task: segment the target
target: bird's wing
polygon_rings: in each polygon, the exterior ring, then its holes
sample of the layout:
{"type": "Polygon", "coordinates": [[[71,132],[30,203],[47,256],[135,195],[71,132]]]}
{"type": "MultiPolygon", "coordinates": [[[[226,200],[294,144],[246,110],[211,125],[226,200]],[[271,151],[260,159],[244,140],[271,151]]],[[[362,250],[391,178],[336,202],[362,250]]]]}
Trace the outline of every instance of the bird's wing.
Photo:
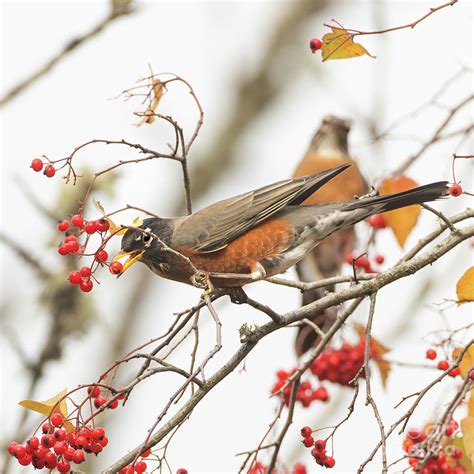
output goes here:
{"type": "Polygon", "coordinates": [[[251,228],[266,220],[287,205],[296,205],[300,204],[317,189],[351,165],[345,164],[336,168],[330,169],[317,174],[295,179],[284,180],[244,194],[214,204],[186,218],[178,228],[173,236],[173,240],[176,245],[191,248],[202,253],[213,252],[221,249],[251,228]]]}

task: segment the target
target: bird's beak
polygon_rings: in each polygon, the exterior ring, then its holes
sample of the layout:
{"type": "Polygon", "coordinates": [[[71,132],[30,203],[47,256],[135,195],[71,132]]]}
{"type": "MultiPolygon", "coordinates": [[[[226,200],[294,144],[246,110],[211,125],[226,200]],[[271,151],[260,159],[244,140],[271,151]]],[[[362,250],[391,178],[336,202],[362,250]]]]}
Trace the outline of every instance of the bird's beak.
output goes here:
{"type": "Polygon", "coordinates": [[[136,250],[129,252],[120,251],[112,260],[112,263],[119,260],[125,257],[129,258],[124,262],[122,271],[118,276],[122,275],[123,273],[135,263],[140,260],[144,252],[145,251],[136,250]]]}

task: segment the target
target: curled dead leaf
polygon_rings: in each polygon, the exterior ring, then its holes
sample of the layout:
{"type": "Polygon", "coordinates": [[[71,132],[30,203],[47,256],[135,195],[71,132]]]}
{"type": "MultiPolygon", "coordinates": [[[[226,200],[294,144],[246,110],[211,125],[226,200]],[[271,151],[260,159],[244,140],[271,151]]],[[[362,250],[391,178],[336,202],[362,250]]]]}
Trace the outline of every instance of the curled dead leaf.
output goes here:
{"type": "Polygon", "coordinates": [[[155,79],[152,84],[150,93],[151,97],[148,107],[142,115],[141,120],[135,125],[140,126],[146,123],[150,124],[154,123],[156,111],[165,91],[165,87],[163,83],[159,80],[155,79]]]}

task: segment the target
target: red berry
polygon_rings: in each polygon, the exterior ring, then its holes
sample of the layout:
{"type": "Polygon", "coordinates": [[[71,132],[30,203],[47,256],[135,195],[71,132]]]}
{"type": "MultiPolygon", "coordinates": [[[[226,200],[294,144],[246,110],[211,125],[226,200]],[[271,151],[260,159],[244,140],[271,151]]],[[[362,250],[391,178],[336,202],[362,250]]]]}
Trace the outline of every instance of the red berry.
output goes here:
{"type": "Polygon", "coordinates": [[[69,462],[67,461],[62,461],[57,464],[57,470],[62,473],[66,473],[70,471],[71,470],[71,466],[69,462]]]}
{"type": "Polygon", "coordinates": [[[371,227],[378,229],[382,229],[387,227],[387,225],[384,216],[381,214],[376,214],[374,215],[373,215],[368,218],[368,222],[371,227]]]}
{"type": "Polygon", "coordinates": [[[426,352],[426,358],[432,360],[436,359],[437,355],[436,351],[433,349],[428,349],[426,352]]]}
{"type": "Polygon", "coordinates": [[[371,265],[369,259],[365,257],[359,257],[355,262],[355,266],[360,268],[364,268],[367,272],[371,267],[371,265]]]}
{"type": "Polygon", "coordinates": [[[76,438],[76,445],[82,448],[83,448],[88,445],[88,440],[87,440],[86,436],[81,435],[76,438]]]}
{"type": "Polygon", "coordinates": [[[452,369],[448,374],[448,375],[452,377],[456,377],[456,376],[460,375],[460,368],[458,367],[456,367],[452,369]]]}
{"type": "Polygon", "coordinates": [[[100,440],[101,439],[105,436],[105,432],[104,428],[100,427],[98,427],[94,429],[92,433],[92,438],[96,440],[100,440]]]}
{"type": "Polygon", "coordinates": [[[312,436],[309,436],[304,438],[303,443],[305,447],[309,447],[313,446],[314,442],[314,440],[312,436]]]}
{"type": "Polygon", "coordinates": [[[326,457],[324,461],[323,460],[323,465],[326,467],[331,468],[335,466],[335,461],[333,457],[326,457]]]}
{"type": "Polygon", "coordinates": [[[113,399],[115,400],[112,400],[108,406],[108,408],[112,409],[116,409],[118,406],[118,399],[113,399]]]}
{"type": "Polygon", "coordinates": [[[49,469],[53,469],[56,467],[57,463],[57,456],[52,452],[48,451],[44,456],[44,461],[46,466],[47,464],[48,468],[49,469]]]}
{"type": "Polygon", "coordinates": [[[96,222],[97,230],[100,232],[106,232],[109,228],[110,226],[109,221],[104,218],[102,218],[97,221],[96,222]]]}
{"type": "Polygon", "coordinates": [[[82,277],[80,283],[80,288],[83,292],[87,292],[86,293],[91,291],[93,287],[93,283],[92,282],[89,278],[86,278],[82,277]]]}
{"type": "Polygon", "coordinates": [[[377,255],[375,258],[376,263],[380,265],[384,263],[385,259],[386,258],[382,255],[377,255]]]}
{"type": "Polygon", "coordinates": [[[454,459],[461,459],[463,455],[463,453],[461,449],[456,447],[453,451],[451,455],[454,459]]]}
{"type": "Polygon", "coordinates": [[[63,457],[66,461],[72,461],[75,453],[77,451],[73,448],[71,447],[70,446],[64,454],[63,457]]]}
{"type": "Polygon", "coordinates": [[[109,267],[109,269],[112,274],[117,275],[121,273],[123,269],[123,264],[117,261],[115,262],[113,262],[109,267]]]}
{"type": "Polygon", "coordinates": [[[7,449],[9,453],[9,454],[13,455],[15,447],[17,446],[17,443],[15,442],[10,442],[7,447],[7,449]]]}
{"type": "Polygon", "coordinates": [[[312,432],[312,429],[308,426],[306,426],[301,429],[301,435],[305,438],[311,436],[312,432]]]}
{"type": "Polygon", "coordinates": [[[64,221],[61,221],[57,224],[57,228],[60,232],[64,232],[68,230],[70,225],[68,221],[66,220],[62,220],[64,221]]]}
{"type": "Polygon", "coordinates": [[[67,436],[67,432],[63,429],[58,429],[57,431],[56,429],[53,435],[57,441],[62,441],[66,440],[67,436]]]}
{"type": "Polygon", "coordinates": [[[32,457],[31,456],[26,454],[26,455],[18,459],[19,464],[25,466],[29,465],[32,461],[32,457]]]}
{"type": "Polygon", "coordinates": [[[443,371],[445,371],[449,368],[449,364],[448,361],[444,360],[442,360],[438,362],[438,368],[443,371]]]}
{"type": "Polygon", "coordinates": [[[87,389],[88,394],[92,397],[94,398],[100,395],[100,387],[96,386],[89,386],[87,389]]]}
{"type": "Polygon", "coordinates": [[[43,434],[47,434],[54,429],[52,427],[49,423],[44,423],[42,426],[42,430],[43,434]]]}
{"type": "Polygon", "coordinates": [[[66,451],[68,447],[67,443],[63,441],[59,442],[57,442],[54,446],[54,452],[59,455],[63,455],[66,451]]]}
{"type": "Polygon", "coordinates": [[[94,404],[96,408],[99,408],[107,402],[107,400],[103,397],[99,396],[94,399],[94,404]]]}
{"type": "Polygon", "coordinates": [[[41,171],[43,167],[43,163],[41,159],[33,159],[31,163],[31,168],[36,172],[37,172],[41,171]]]}
{"type": "Polygon", "coordinates": [[[38,448],[39,444],[39,440],[37,437],[33,436],[27,442],[28,446],[29,446],[34,449],[38,448]]]}
{"type": "Polygon", "coordinates": [[[454,197],[457,197],[461,195],[463,191],[461,186],[460,185],[456,183],[449,188],[449,194],[454,197]]]}
{"type": "Polygon", "coordinates": [[[72,461],[77,464],[79,464],[83,462],[85,458],[85,455],[83,451],[79,450],[78,450],[76,451],[75,451],[72,457],[72,461]]]}
{"type": "Polygon", "coordinates": [[[79,244],[77,240],[71,240],[65,244],[63,244],[67,246],[68,252],[72,254],[77,252],[79,249],[79,244]]]}
{"type": "Polygon", "coordinates": [[[108,257],[108,253],[103,249],[97,252],[95,256],[96,261],[100,262],[104,262],[106,261],[108,257]]]}
{"type": "Polygon", "coordinates": [[[188,471],[187,470],[183,468],[179,468],[176,472],[176,474],[188,474],[188,471]]]}
{"type": "Polygon", "coordinates": [[[294,465],[293,470],[293,474],[307,474],[307,471],[305,465],[300,463],[298,463],[294,465]]]}
{"type": "Polygon", "coordinates": [[[96,232],[97,228],[96,222],[94,221],[89,221],[84,225],[84,229],[87,234],[92,234],[96,232]]]}
{"type": "Polygon", "coordinates": [[[316,38],[314,38],[310,40],[310,48],[313,54],[322,47],[323,44],[321,40],[316,38]]]}
{"type": "Polygon", "coordinates": [[[108,439],[107,436],[105,436],[97,442],[99,442],[99,443],[102,447],[106,447],[108,443],[108,439]]]}
{"type": "Polygon", "coordinates": [[[82,267],[80,270],[82,277],[86,277],[90,276],[91,272],[91,271],[90,267],[82,267]]]}
{"type": "Polygon", "coordinates": [[[319,439],[314,442],[314,446],[317,450],[322,451],[326,448],[326,442],[323,440],[319,439]]]}
{"type": "Polygon", "coordinates": [[[62,243],[58,248],[58,252],[61,256],[65,256],[65,255],[69,254],[69,246],[68,248],[69,243],[62,243]]]}
{"type": "Polygon", "coordinates": [[[147,467],[147,466],[146,462],[142,461],[139,461],[135,466],[135,471],[136,469],[137,473],[141,473],[145,471],[147,467]]]}
{"type": "Polygon", "coordinates": [[[71,219],[71,223],[75,226],[79,228],[83,228],[84,226],[84,220],[82,215],[76,214],[77,215],[73,215],[71,219]]]}
{"type": "Polygon", "coordinates": [[[472,381],[473,379],[474,381],[474,369],[472,370],[471,370],[469,375],[472,381]]]}
{"type": "Polygon", "coordinates": [[[44,175],[45,175],[49,178],[53,177],[55,175],[56,171],[53,165],[47,165],[44,170],[44,175]]]}
{"type": "Polygon", "coordinates": [[[68,278],[70,283],[74,285],[78,285],[80,283],[81,279],[81,273],[78,271],[71,271],[68,278]]]}
{"type": "Polygon", "coordinates": [[[23,458],[22,457],[26,456],[26,448],[23,446],[19,444],[18,444],[14,447],[13,454],[17,459],[23,458]]]}
{"type": "Polygon", "coordinates": [[[148,449],[141,454],[141,457],[147,457],[151,454],[151,450],[150,448],[148,449]]]}
{"type": "Polygon", "coordinates": [[[61,427],[63,423],[63,418],[61,414],[62,413],[54,413],[50,418],[51,424],[56,427],[61,427]]]}

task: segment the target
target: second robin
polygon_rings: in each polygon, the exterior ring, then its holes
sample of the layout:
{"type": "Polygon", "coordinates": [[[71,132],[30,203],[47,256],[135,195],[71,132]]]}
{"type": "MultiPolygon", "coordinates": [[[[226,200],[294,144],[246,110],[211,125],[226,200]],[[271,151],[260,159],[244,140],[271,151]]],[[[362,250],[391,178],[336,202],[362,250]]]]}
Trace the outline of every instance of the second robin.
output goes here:
{"type": "MultiPolygon", "coordinates": [[[[304,201],[302,205],[310,205],[351,200],[356,196],[362,196],[368,192],[368,186],[355,161],[351,156],[349,151],[348,138],[351,126],[351,121],[328,114],[323,120],[313,137],[305,154],[295,170],[293,177],[298,177],[319,172],[325,169],[346,164],[353,165],[346,172],[336,177],[321,189],[310,196],[304,201]]],[[[306,282],[310,282],[339,275],[346,256],[354,249],[356,237],[354,227],[349,227],[333,234],[316,247],[303,259],[295,266],[300,280],[306,282]]],[[[299,357],[317,342],[317,335],[310,325],[304,325],[299,328],[295,344],[295,351],[299,357]]],[[[322,329],[330,325],[336,316],[336,308],[329,308],[323,312],[315,314],[311,318],[313,323],[322,329]]],[[[306,305],[324,296],[325,292],[334,290],[333,286],[305,291],[302,296],[302,304],[306,305]]]]}
{"type": "Polygon", "coordinates": [[[437,182],[399,193],[343,202],[305,206],[300,206],[308,197],[330,180],[349,168],[349,163],[309,176],[281,181],[216,203],[188,216],[172,218],[153,217],[144,220],[140,227],[128,229],[122,237],[121,251],[113,260],[128,257],[123,267],[124,272],[139,260],[156,274],[165,278],[191,284],[196,274],[191,268],[208,273],[211,283],[218,288],[237,287],[284,272],[300,260],[318,244],[336,231],[349,227],[373,214],[434,200],[446,194],[447,182],[437,182]],[[184,255],[192,264],[186,265],[184,255]]]}

